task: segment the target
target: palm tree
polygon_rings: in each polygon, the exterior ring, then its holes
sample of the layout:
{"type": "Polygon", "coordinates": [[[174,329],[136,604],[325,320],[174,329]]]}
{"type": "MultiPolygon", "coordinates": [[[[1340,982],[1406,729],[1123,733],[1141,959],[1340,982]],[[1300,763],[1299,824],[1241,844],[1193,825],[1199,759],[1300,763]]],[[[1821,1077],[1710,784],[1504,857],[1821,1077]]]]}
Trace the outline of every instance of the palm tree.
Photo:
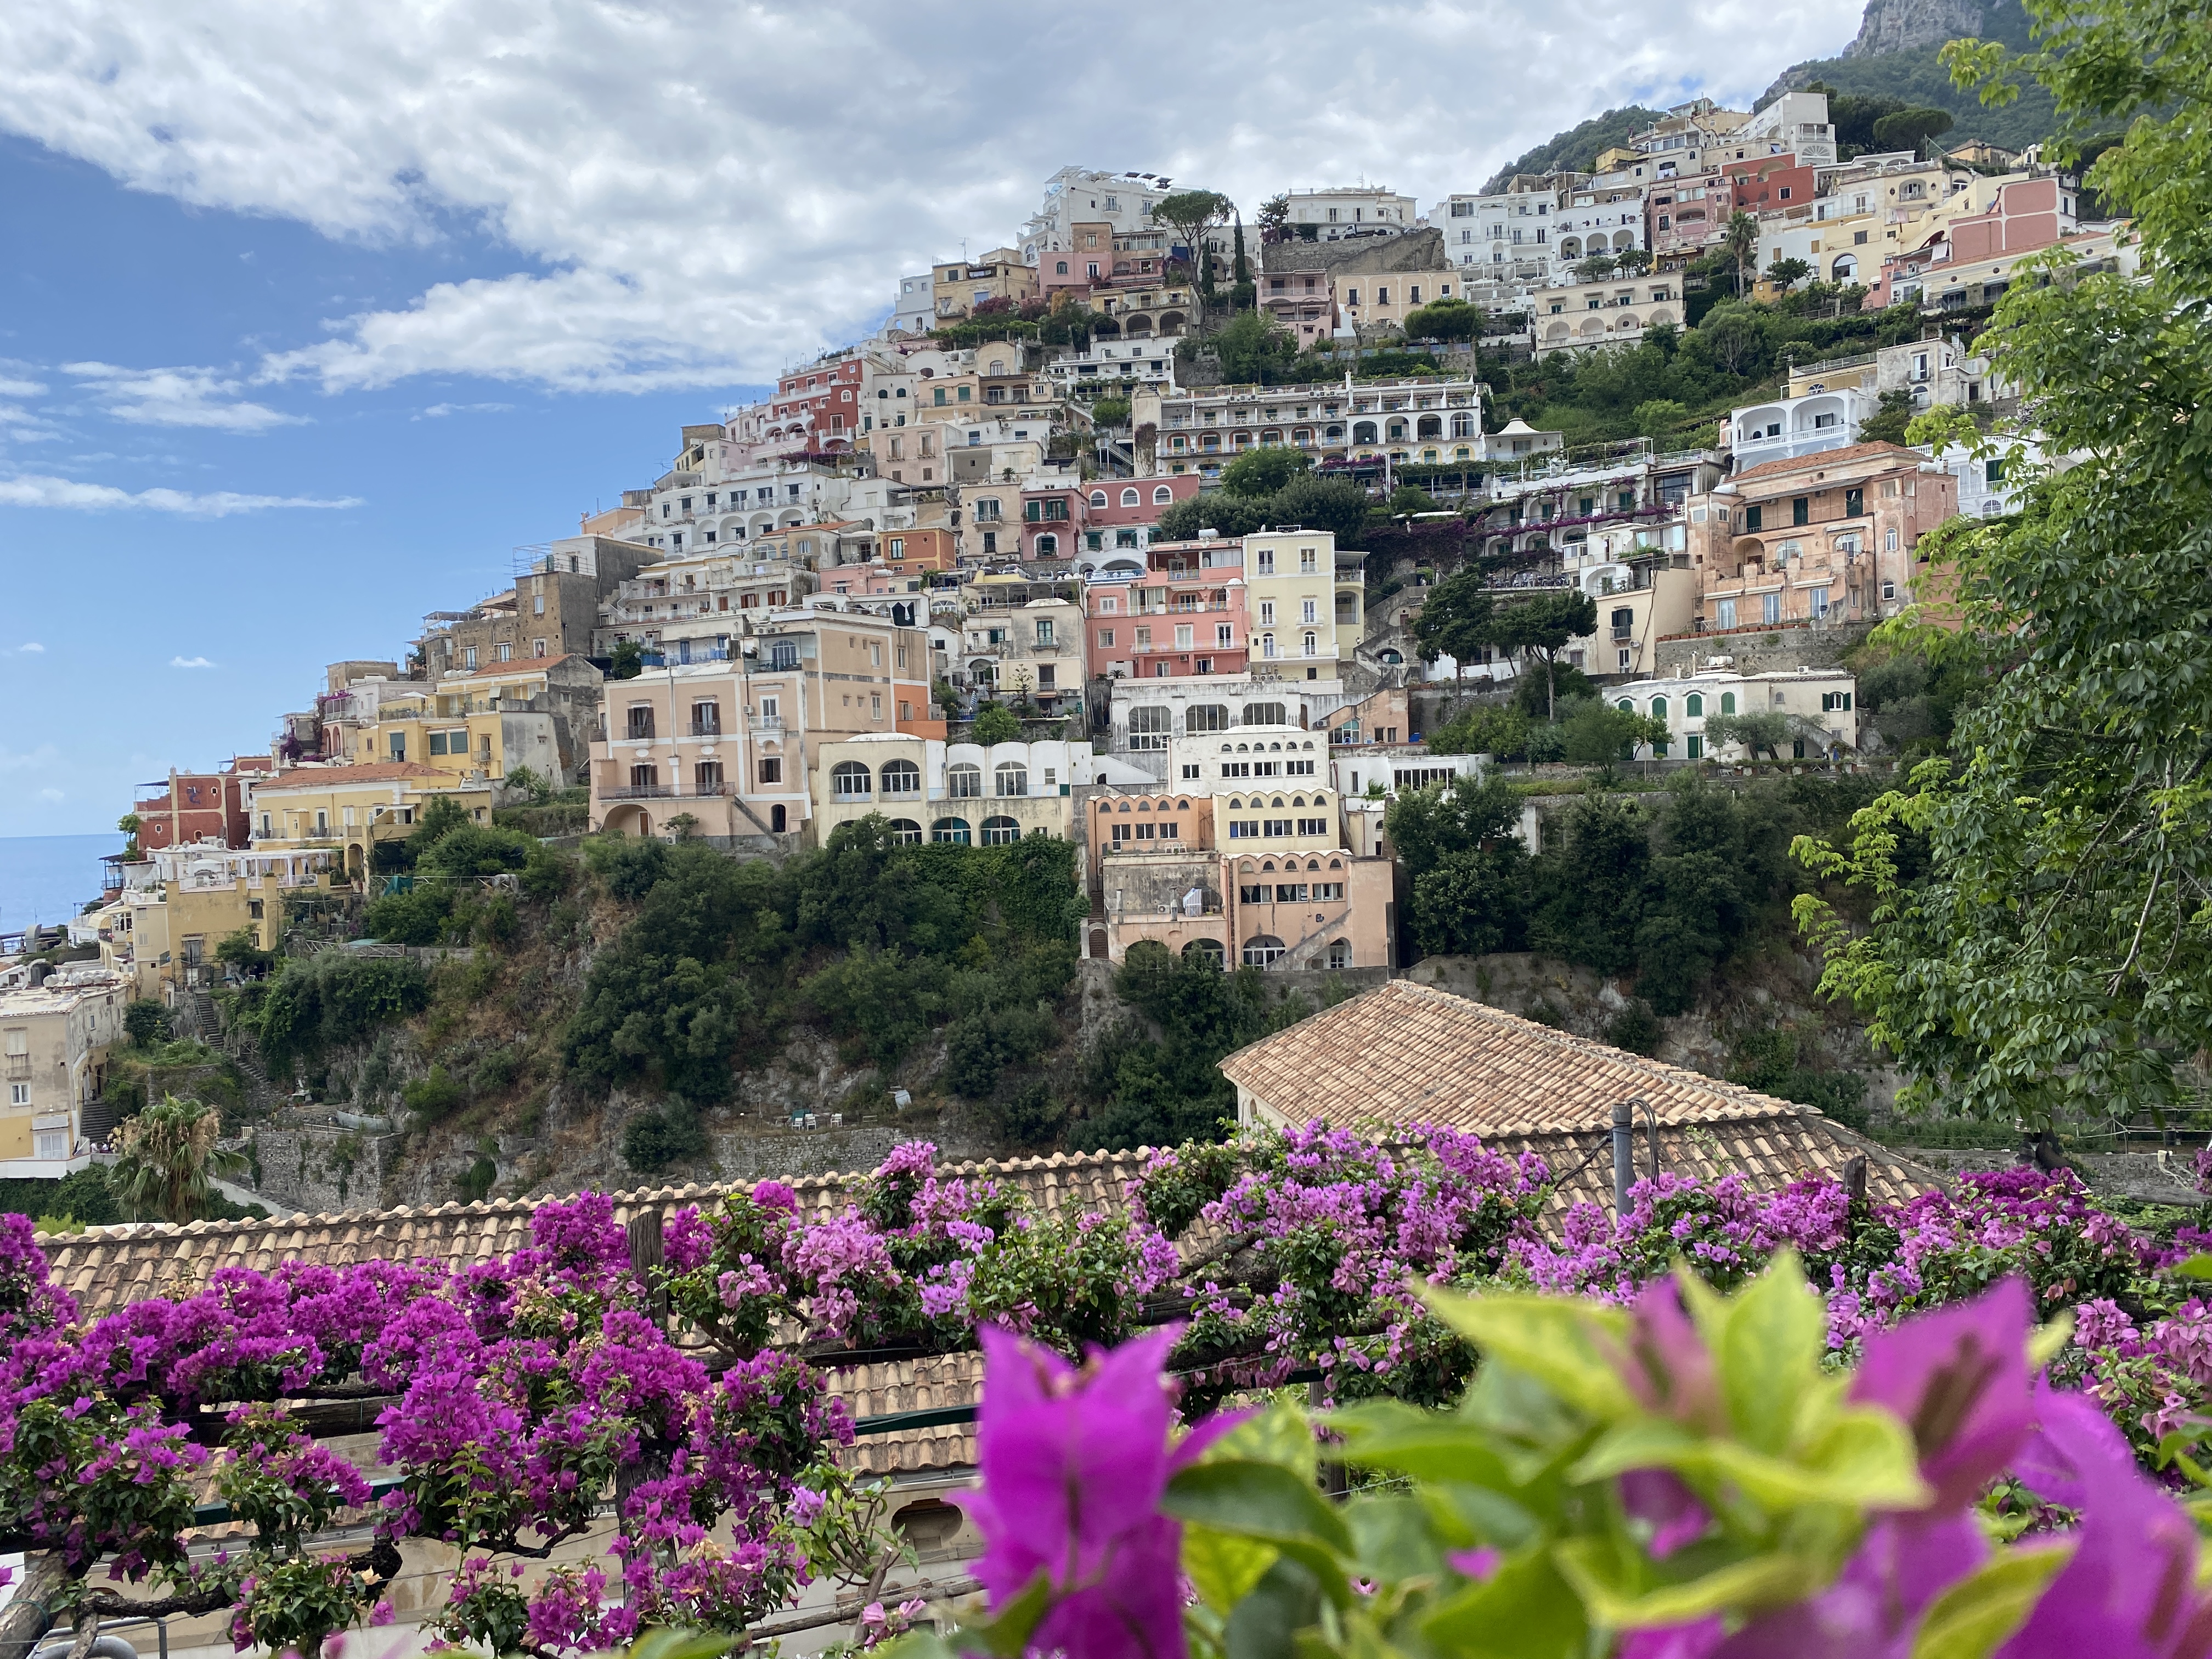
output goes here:
{"type": "Polygon", "coordinates": [[[1758,219],[1747,212],[1738,209],[1726,224],[1723,245],[1735,264],[1737,295],[1741,298],[1746,288],[1746,271],[1754,264],[1759,237],[1758,219]]]}
{"type": "Polygon", "coordinates": [[[151,1216],[179,1224],[201,1216],[214,1194],[213,1177],[241,1172],[247,1164],[243,1153],[218,1150],[219,1115],[213,1107],[195,1098],[168,1096],[127,1121],[118,1132],[121,1156],[108,1172],[108,1183],[118,1200],[139,1219],[151,1216]]]}

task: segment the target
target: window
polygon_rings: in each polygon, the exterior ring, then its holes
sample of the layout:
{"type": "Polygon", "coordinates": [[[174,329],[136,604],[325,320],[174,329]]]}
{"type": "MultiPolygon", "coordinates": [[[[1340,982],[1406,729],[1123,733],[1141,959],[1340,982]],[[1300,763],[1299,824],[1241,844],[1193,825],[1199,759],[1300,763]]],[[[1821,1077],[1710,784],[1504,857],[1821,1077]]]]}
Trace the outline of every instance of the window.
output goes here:
{"type": "Polygon", "coordinates": [[[1019,763],[1010,762],[997,766],[994,775],[995,793],[1001,797],[1018,797],[1028,795],[1026,767],[1019,763]]]}
{"type": "Polygon", "coordinates": [[[1130,747],[1136,750],[1164,750],[1168,747],[1170,726],[1170,711],[1164,707],[1133,708],[1130,714],[1130,747]]]}
{"type": "Polygon", "coordinates": [[[766,756],[758,761],[758,775],[760,783],[763,785],[773,785],[781,784],[782,778],[781,757],[766,756]]]}
{"type": "Polygon", "coordinates": [[[720,794],[724,783],[723,768],[719,761],[706,761],[695,763],[695,793],[700,795],[720,794]]]}
{"type": "Polygon", "coordinates": [[[10,1085],[10,1105],[19,1107],[27,1107],[32,1104],[31,1086],[27,1082],[10,1085]]]}
{"type": "Polygon", "coordinates": [[[1733,629],[1737,626],[1737,601],[1732,599],[1717,600],[1716,606],[1716,628],[1723,631],[1733,629]]]}
{"type": "Polygon", "coordinates": [[[1862,516],[1864,512],[1864,495],[1863,488],[1847,488],[1844,492],[1844,513],[1846,516],[1852,517],[1862,516]]]}
{"type": "Polygon", "coordinates": [[[1322,818],[1302,818],[1297,820],[1297,834],[1300,836],[1324,836],[1329,833],[1328,819],[1322,818]]]}
{"type": "Polygon", "coordinates": [[[894,760],[884,764],[879,775],[880,792],[884,798],[909,798],[918,796],[921,790],[921,775],[919,766],[908,760],[894,760]]]}
{"type": "Polygon", "coordinates": [[[1021,833],[1018,823],[1010,817],[994,816],[984,819],[981,825],[981,842],[986,846],[1009,845],[1019,840],[1021,833]]]}
{"type": "Polygon", "coordinates": [[[1700,718],[1704,714],[1704,701],[1702,694],[1692,693],[1686,697],[1685,714],[1686,718],[1700,718]]]}
{"type": "Polygon", "coordinates": [[[965,819],[955,817],[938,818],[932,825],[930,839],[933,842],[963,845],[970,845],[970,827],[965,819]]]}
{"type": "Polygon", "coordinates": [[[1753,503],[1744,509],[1744,527],[1747,532],[1756,532],[1763,529],[1763,507],[1753,503]]]}
{"type": "Polygon", "coordinates": [[[633,764],[629,769],[629,782],[632,789],[653,789],[659,787],[657,768],[650,763],[633,764]]]}
{"type": "Polygon", "coordinates": [[[1242,960],[1245,965],[1264,968],[1272,965],[1287,954],[1287,949],[1279,939],[1268,935],[1261,934],[1255,936],[1245,943],[1242,951],[1242,960]]]}
{"type": "Polygon", "coordinates": [[[1809,497],[1799,496],[1791,499],[1791,522],[1793,526],[1802,526],[1809,524],[1809,497]]]}
{"type": "Polygon", "coordinates": [[[1778,623],[1781,619],[1781,596],[1778,592],[1762,595],[1762,621],[1768,625],[1778,623]]]}
{"type": "Polygon", "coordinates": [[[982,775],[981,767],[969,762],[952,764],[947,770],[947,793],[949,796],[960,799],[980,798],[982,793],[982,775]]]}
{"type": "Polygon", "coordinates": [[[1737,695],[1732,691],[1721,693],[1720,702],[1720,712],[1725,715],[1732,715],[1737,713],[1737,695]]]}

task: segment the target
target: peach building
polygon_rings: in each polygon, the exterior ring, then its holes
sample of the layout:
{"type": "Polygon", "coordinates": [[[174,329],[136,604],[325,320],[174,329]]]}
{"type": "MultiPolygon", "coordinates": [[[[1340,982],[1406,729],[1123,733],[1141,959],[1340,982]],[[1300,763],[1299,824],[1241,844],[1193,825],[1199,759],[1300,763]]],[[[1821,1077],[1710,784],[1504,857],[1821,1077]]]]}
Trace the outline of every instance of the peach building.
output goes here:
{"type": "Polygon", "coordinates": [[[1336,797],[1323,788],[1208,794],[1176,791],[1101,794],[1089,801],[1088,848],[1097,904],[1086,945],[1090,955],[1120,962],[1139,939],[1157,942],[1178,955],[1203,954],[1225,964],[1291,969],[1395,968],[1395,871],[1388,856],[1358,856],[1345,842],[1336,797]]]}
{"type": "Polygon", "coordinates": [[[1913,602],[1915,582],[1926,573],[1915,551],[1920,538],[1957,513],[1957,482],[1950,473],[1919,452],[1887,442],[1873,442],[1765,463],[1687,500],[1688,549],[1701,588],[1695,627],[1704,633],[1878,617],[1913,602]]]}

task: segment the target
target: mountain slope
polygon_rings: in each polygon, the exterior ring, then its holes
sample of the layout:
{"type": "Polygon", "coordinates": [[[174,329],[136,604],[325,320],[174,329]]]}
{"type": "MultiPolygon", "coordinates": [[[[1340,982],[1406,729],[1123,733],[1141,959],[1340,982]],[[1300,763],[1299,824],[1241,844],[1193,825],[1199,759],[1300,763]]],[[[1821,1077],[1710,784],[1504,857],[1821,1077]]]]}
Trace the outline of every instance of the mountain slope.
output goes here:
{"type": "Polygon", "coordinates": [[[2056,123],[2050,94],[2037,82],[2027,82],[2014,104],[1985,109],[1974,96],[1956,88],[1939,60],[1942,46],[1950,40],[1969,36],[1999,41],[2015,52],[2029,46],[2028,20],[2016,0],[1869,0],[1858,35],[1836,58],[1803,62],[1785,70],[1759,100],[1762,105],[1785,92],[1819,82],[1832,93],[1896,98],[1910,105],[1947,109],[1957,123],[1944,143],[1977,137],[2015,150],[2047,137],[2056,123]]]}
{"type": "Polygon", "coordinates": [[[1558,169],[1589,171],[1597,155],[1615,144],[1624,143],[1663,113],[1635,105],[1607,111],[1525,152],[1482,185],[1480,194],[1492,194],[1503,190],[1516,173],[1542,173],[1558,169]]]}

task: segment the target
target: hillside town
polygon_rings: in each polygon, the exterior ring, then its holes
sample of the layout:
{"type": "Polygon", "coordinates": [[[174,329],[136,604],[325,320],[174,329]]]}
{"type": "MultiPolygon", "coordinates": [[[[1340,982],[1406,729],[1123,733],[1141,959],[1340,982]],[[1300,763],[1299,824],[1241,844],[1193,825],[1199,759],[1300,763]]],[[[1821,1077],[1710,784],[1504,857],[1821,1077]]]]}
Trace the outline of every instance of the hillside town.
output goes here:
{"type": "Polygon", "coordinates": [[[486,597],[429,593],[421,633],[390,657],[344,656],[277,721],[270,750],[147,786],[102,902],[71,927],[100,958],[0,997],[38,1050],[0,1123],[0,1164],[16,1175],[65,1174],[103,1134],[101,1055],[119,997],[167,1002],[228,974],[215,950],[242,932],[270,952],[294,930],[357,933],[361,902],[410,882],[382,859],[438,800],[474,821],[566,791],[580,831],[702,841],[735,854],[785,855],[874,814],[894,842],[993,846],[1041,836],[1076,843],[1086,956],[1119,964],[1139,941],[1265,970],[1405,970],[1404,877],[1382,821],[1392,799],[1497,763],[1428,743],[1457,696],[1508,693],[1536,667],[1571,669],[1605,703],[1647,722],[1621,750],[1645,769],[1880,763],[1828,637],[1941,597],[1923,544],[1952,518],[2008,510],[2002,462],[1862,434],[1891,400],[2002,419],[2017,408],[1955,319],[1987,313],[2014,261],[2053,248],[2124,267],[2125,226],[2085,220],[2078,181],[2033,157],[1873,152],[1840,160],[1824,93],[1791,92],[1751,114],[1693,101],[1599,156],[1595,172],[1512,176],[1503,191],[1420,204],[1382,186],[1285,191],[1245,223],[1234,204],[1152,174],[1060,169],[1034,215],[990,251],[904,276],[879,334],[786,373],[769,398],[680,430],[668,470],[555,540],[516,549],[511,584],[486,597]],[[1475,348],[1525,360],[1620,348],[1680,330],[1718,297],[1717,252],[1771,293],[1809,278],[1863,309],[1915,308],[1924,321],[1900,343],[1802,366],[1705,433],[1581,445],[1498,415],[1475,348]],[[1443,531],[1502,611],[1586,597],[1579,628],[1553,650],[1425,647],[1420,622],[1443,531]],[[1351,489],[1352,519],[1224,532],[1212,521],[1241,464],[1351,489]],[[1238,313],[1256,313],[1324,377],[1254,385],[1226,381],[1213,337],[1238,313]]]}
{"type": "Polygon", "coordinates": [[[72,921],[0,940],[0,1659],[821,1656],[824,1659],[1632,1659],[2212,1653],[2212,851],[2206,561],[2212,46],[2159,1],[1875,0],[1844,56],[1788,70],[1754,108],[1608,109],[1472,190],[1425,200],[1363,181],[1243,201],[1159,173],[1060,167],[1019,224],[975,224],[956,259],[880,275],[889,313],[865,339],[793,357],[757,402],[700,410],[566,533],[513,546],[486,582],[410,593],[407,638],[377,637],[344,603],[299,609],[318,662],[245,753],[177,757],[116,806],[125,842],[72,921]],[[2030,27],[2050,140],[2013,149],[1867,84],[1934,64],[1994,110],[2021,97],[1970,30],[2030,27]]]}

